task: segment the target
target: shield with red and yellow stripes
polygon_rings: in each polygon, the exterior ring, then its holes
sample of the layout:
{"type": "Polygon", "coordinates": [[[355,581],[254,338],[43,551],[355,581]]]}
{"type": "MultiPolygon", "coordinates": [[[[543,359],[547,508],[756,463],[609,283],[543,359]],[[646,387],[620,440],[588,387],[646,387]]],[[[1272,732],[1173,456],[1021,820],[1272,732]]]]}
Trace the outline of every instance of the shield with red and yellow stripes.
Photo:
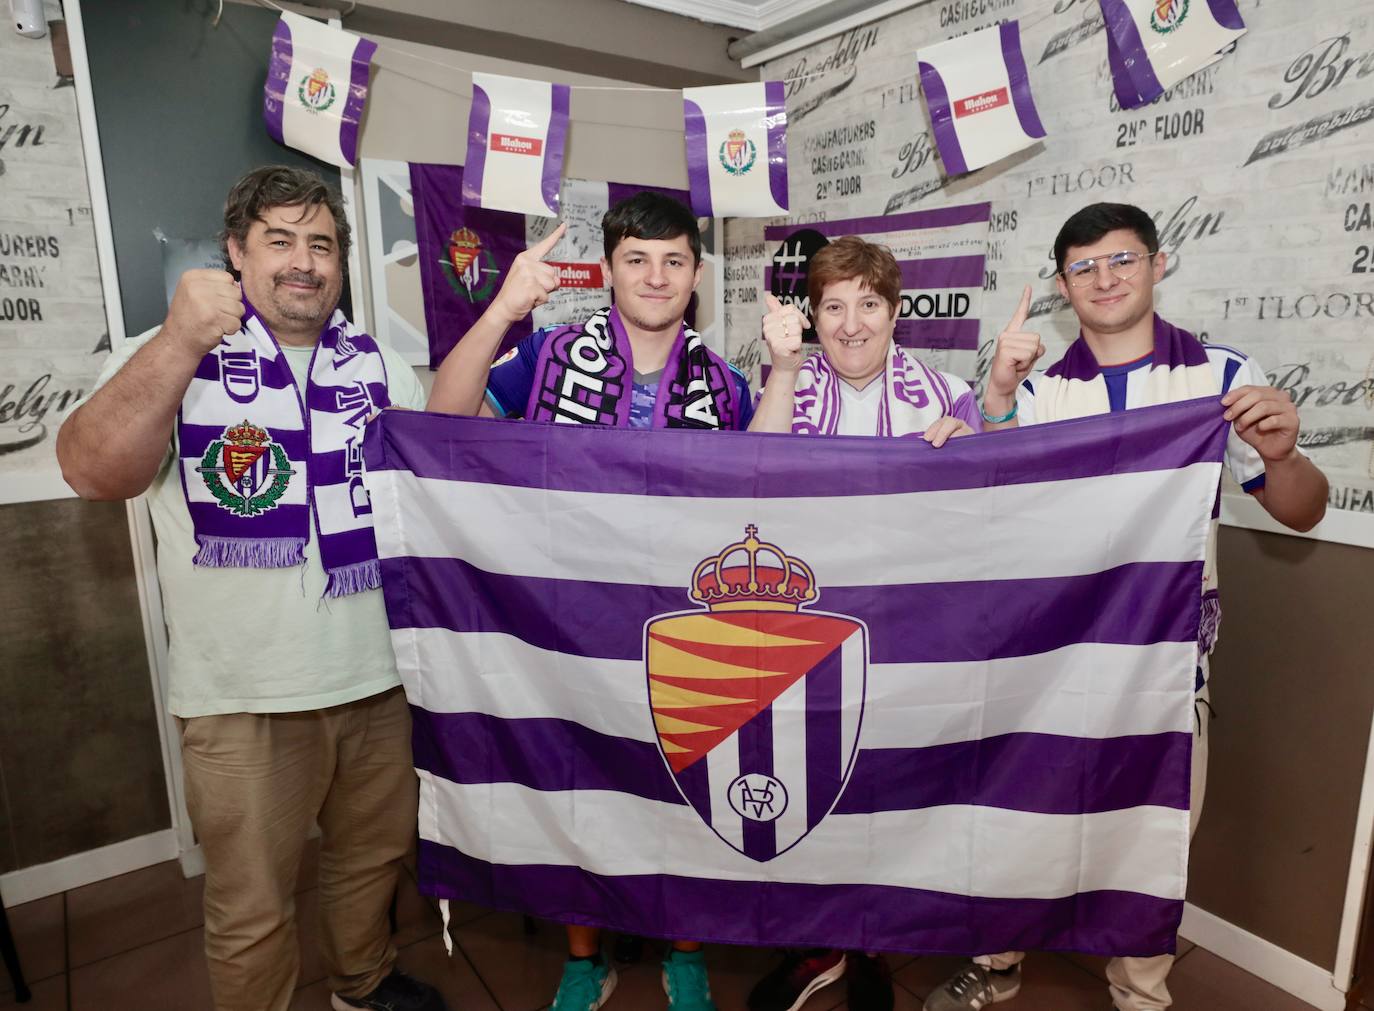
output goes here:
{"type": "Polygon", "coordinates": [[[796,845],[831,811],[844,788],[856,753],[864,702],[867,649],[865,625],[847,616],[801,611],[801,601],[817,597],[811,575],[788,564],[796,561],[776,552],[781,560],[765,558],[770,545],[757,541],[751,526],[745,540],[700,565],[691,594],[708,608],[658,617],[647,624],[645,649],[649,697],[661,753],[683,796],[722,840],[754,860],[767,861],[796,845]]]}

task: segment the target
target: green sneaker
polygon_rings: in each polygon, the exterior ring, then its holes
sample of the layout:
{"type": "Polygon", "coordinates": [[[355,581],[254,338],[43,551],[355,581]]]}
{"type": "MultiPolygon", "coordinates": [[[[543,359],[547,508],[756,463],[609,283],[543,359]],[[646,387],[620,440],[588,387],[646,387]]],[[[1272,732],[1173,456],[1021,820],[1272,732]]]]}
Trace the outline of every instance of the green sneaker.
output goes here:
{"type": "Polygon", "coordinates": [[[703,951],[685,952],[673,949],[663,963],[663,985],[669,999],[669,1011],[718,1011],[711,999],[703,951]]]}
{"type": "Polygon", "coordinates": [[[584,959],[571,959],[565,962],[562,978],[550,1011],[594,1011],[607,1001],[615,989],[617,978],[614,968],[604,964],[596,964],[584,959]]]}

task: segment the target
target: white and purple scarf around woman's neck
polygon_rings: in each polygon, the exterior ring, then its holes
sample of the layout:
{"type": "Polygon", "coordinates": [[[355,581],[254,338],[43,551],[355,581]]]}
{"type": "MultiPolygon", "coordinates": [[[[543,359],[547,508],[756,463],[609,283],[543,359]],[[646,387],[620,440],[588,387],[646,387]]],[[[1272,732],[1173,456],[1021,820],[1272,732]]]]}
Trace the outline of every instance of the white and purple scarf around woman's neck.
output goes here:
{"type": "MultiPolygon", "coordinates": [[[[628,428],[633,390],[634,365],[630,339],[616,307],[600,308],[584,324],[561,326],[548,334],[539,353],[532,390],[524,417],[532,420],[628,428]]],[[[727,363],[708,348],[700,335],[683,324],[669,353],[655,399],[652,428],[736,429],[741,409],[738,390],[727,363]]]]}
{"type": "MultiPolygon", "coordinates": [[[[878,412],[875,436],[901,436],[921,433],[941,417],[955,413],[955,397],[945,377],[891,342],[881,379],[883,390],[878,412]]],[[[823,354],[813,354],[799,367],[795,384],[793,434],[833,435],[838,433],[842,408],[841,385],[844,381],[835,371],[823,354]]]]}
{"type": "MultiPolygon", "coordinates": [[[[1151,406],[1210,396],[1219,396],[1221,391],[1204,347],[1194,335],[1177,327],[1155,314],[1153,318],[1154,348],[1137,402],[1138,406],[1151,406]]],[[[1057,363],[1048,369],[1035,388],[1035,414],[1038,423],[1110,413],[1110,399],[1102,368],[1081,333],[1057,363]]]]}
{"type": "Polygon", "coordinates": [[[193,564],[206,567],[276,568],[303,564],[313,515],[323,567],[327,574],[326,597],[340,597],[381,586],[369,497],[362,483],[361,440],[367,419],[390,403],[384,360],[373,338],[357,329],[337,309],[326,324],[311,357],[306,390],[299,391],[284,352],[257,313],[245,302],[245,325],[202,359],[183,399],[177,427],[183,489],[199,547],[193,564]]]}

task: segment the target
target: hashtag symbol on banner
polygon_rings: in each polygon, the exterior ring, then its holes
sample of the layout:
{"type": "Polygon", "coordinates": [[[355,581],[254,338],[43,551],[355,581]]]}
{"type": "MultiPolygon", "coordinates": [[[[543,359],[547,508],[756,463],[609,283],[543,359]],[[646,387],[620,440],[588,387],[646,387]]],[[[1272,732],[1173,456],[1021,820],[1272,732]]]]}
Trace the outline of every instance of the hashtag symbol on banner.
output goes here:
{"type": "Polygon", "coordinates": [[[790,243],[786,242],[774,259],[774,279],[780,282],[786,282],[785,291],[796,291],[805,282],[807,275],[806,267],[807,261],[801,250],[801,242],[790,243]]]}

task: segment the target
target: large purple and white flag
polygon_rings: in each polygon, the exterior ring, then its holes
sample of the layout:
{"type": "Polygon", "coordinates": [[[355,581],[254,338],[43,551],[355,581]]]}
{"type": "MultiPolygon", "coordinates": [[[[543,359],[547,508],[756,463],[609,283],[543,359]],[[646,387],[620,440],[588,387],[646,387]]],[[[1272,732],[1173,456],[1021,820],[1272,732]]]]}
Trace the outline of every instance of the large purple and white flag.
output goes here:
{"type": "Polygon", "coordinates": [[[619,431],[389,411],[370,427],[364,452],[395,654],[414,714],[414,760],[421,781],[419,879],[426,894],[628,932],[746,944],[961,953],[1037,948],[1148,956],[1173,950],[1186,887],[1194,684],[1204,553],[1226,432],[1218,403],[1207,399],[961,439],[935,451],[918,440],[619,431]]]}
{"type": "Polygon", "coordinates": [[[930,114],[934,138],[947,175],[968,173],[1016,153],[1046,136],[1031,93],[1028,72],[1021,45],[1019,22],[1014,20],[918,50],[921,84],[930,114]]]}
{"type": "Polygon", "coordinates": [[[290,12],[283,12],[275,29],[267,78],[264,87],[264,116],[268,132],[276,141],[338,166],[356,165],[359,127],[368,94],[370,61],[377,47],[376,43],[290,12]]]}
{"type": "MultiPolygon", "coordinates": [[[[810,317],[808,286],[810,259],[834,238],[853,235],[891,248],[902,274],[902,292],[894,334],[896,343],[904,348],[953,351],[944,368],[957,375],[973,375],[979,334],[990,204],[981,203],[891,215],[792,225],[769,226],[764,233],[771,260],[765,268],[765,285],[782,303],[794,305],[810,317]]],[[[808,330],[803,337],[810,347],[819,348],[814,330],[808,330]]]]}
{"type": "Polygon", "coordinates": [[[557,216],[570,105],[570,86],[477,72],[472,74],[473,90],[462,198],[466,205],[532,215],[557,216]]]}
{"type": "Polygon", "coordinates": [[[1221,52],[1247,32],[1235,0],[1099,0],[1107,31],[1108,57],[1118,104],[1126,110],[1148,104],[1178,82],[1221,59],[1221,52]]]}
{"type": "Polygon", "coordinates": [[[789,207],[784,89],[780,81],[683,89],[685,141],[693,212],[702,217],[772,217],[786,213],[789,207]]]}

